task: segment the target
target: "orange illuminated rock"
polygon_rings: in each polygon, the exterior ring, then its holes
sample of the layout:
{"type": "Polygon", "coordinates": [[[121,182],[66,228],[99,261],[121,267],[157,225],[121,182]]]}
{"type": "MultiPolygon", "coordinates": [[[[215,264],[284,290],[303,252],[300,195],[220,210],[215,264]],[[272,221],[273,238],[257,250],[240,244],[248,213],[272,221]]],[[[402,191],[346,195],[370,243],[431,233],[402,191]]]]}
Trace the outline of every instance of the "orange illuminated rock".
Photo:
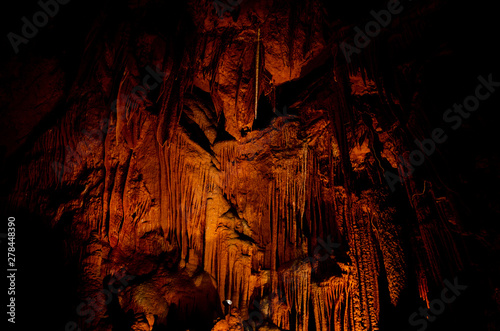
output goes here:
{"type": "MultiPolygon", "coordinates": [[[[97,300],[95,317],[88,323],[79,315],[78,324],[98,331],[119,328],[134,330],[245,330],[245,325],[262,330],[379,330],[393,312],[415,299],[429,302],[428,292],[448,276],[464,267],[457,238],[462,231],[455,200],[433,172],[434,158],[421,167],[427,170],[402,176],[401,156],[407,156],[414,138],[426,130],[417,92],[401,67],[395,67],[391,82],[376,64],[383,61],[373,54],[377,48],[366,48],[355,62],[347,64],[339,47],[354,23],[336,11],[338,7],[317,1],[242,0],[221,19],[215,13],[212,2],[195,1],[175,5],[175,10],[150,0],[122,6],[127,15],[102,16],[88,36],[79,65],[66,76],[60,72],[66,63],[41,60],[37,72],[50,87],[72,79],[66,91],[49,94],[43,84],[33,87],[33,97],[17,91],[6,116],[11,124],[23,122],[12,113],[16,107],[38,108],[24,129],[40,128],[24,147],[9,202],[41,216],[63,237],[66,256],[78,278],[78,300],[98,298],[107,280],[123,269],[135,277],[106,303],[97,300]],[[398,176],[397,193],[393,192],[385,177],[388,170],[398,176]],[[224,315],[223,299],[232,301],[230,315],[224,315]],[[50,112],[54,118],[40,119],[50,112]]],[[[393,47],[402,62],[410,51],[405,43],[393,47]]]]}

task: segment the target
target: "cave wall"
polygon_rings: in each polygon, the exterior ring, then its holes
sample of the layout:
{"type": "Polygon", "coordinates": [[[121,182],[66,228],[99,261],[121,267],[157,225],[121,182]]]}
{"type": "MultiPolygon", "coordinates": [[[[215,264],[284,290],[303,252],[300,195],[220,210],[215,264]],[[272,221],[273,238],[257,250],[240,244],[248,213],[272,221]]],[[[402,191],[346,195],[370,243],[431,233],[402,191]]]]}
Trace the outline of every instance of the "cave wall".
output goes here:
{"type": "MultiPolygon", "coordinates": [[[[6,180],[8,209],[27,211],[59,234],[66,262],[75,274],[73,308],[85,298],[93,298],[95,316],[78,308],[60,321],[76,320],[81,329],[186,330],[241,330],[245,327],[282,330],[373,330],[393,328],[392,314],[400,314],[406,328],[408,313],[431,301],[430,293],[474,264],[466,246],[483,238],[468,222],[469,212],[462,210],[463,190],[456,179],[460,171],[440,147],[413,172],[406,161],[415,147],[414,140],[424,141],[439,123],[442,110],[450,106],[446,95],[435,98],[433,86],[451,65],[440,71],[444,62],[460,63],[454,39],[441,40],[447,31],[439,25],[454,7],[444,0],[402,4],[405,8],[358,54],[346,57],[342,42],[354,43],[356,26],[363,26],[371,9],[386,9],[386,3],[334,4],[317,1],[261,1],[243,1],[219,18],[212,2],[194,1],[173,4],[159,1],[108,2],[67,51],[74,57],[63,56],[64,45],[52,54],[35,53],[28,60],[12,59],[4,77],[23,77],[20,82],[3,89],[1,98],[7,109],[3,116],[13,129],[7,134],[5,153],[16,175],[6,180]],[[108,304],[100,294],[107,281],[125,270],[134,280],[108,304]],[[223,300],[232,299],[232,317],[224,318],[223,300]]],[[[488,217],[498,217],[498,200],[494,206],[488,217]]],[[[471,70],[468,77],[492,72],[471,70]]],[[[498,171],[491,178],[498,182],[498,171]]]]}

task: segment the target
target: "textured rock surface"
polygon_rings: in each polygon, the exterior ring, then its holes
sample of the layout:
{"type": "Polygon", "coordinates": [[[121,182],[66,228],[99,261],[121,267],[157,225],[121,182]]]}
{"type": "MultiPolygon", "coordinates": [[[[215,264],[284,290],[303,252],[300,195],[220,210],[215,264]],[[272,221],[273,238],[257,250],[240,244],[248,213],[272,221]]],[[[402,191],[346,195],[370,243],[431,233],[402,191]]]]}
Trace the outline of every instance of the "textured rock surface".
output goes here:
{"type": "MultiPolygon", "coordinates": [[[[480,234],[489,224],[474,226],[461,201],[472,178],[460,180],[452,158],[458,154],[437,152],[391,191],[384,174],[388,171],[398,174],[408,173],[398,157],[415,150],[414,139],[424,140],[440,122],[442,111],[471,91],[433,99],[432,83],[442,76],[433,72],[456,49],[432,35],[451,4],[444,2],[416,4],[403,13],[349,64],[341,51],[341,42],[354,36],[353,27],[367,22],[350,15],[386,7],[364,4],[357,9],[314,1],[244,1],[231,12],[218,19],[211,2],[197,1],[174,5],[155,1],[130,2],[105,9],[86,32],[83,50],[70,67],[59,56],[34,56],[24,68],[14,58],[4,77],[19,75],[29,84],[29,96],[22,82],[1,90],[3,124],[16,132],[5,131],[6,156],[16,161],[10,167],[17,174],[7,181],[9,208],[38,215],[47,226],[61,233],[65,254],[76,276],[74,307],[86,297],[98,300],[94,319],[85,314],[64,315],[63,322],[76,318],[82,329],[105,330],[125,329],[138,330],[242,330],[250,325],[265,330],[375,330],[408,325],[407,317],[442,288],[442,280],[451,279],[471,265],[464,240],[480,247],[499,233],[480,234]],[[105,282],[123,269],[136,278],[107,304],[98,298],[105,282]],[[233,300],[231,316],[224,316],[223,299],[233,300]],[[327,254],[324,243],[335,243],[327,254]],[[426,49],[414,50],[429,41],[426,49]]],[[[478,165],[470,173],[487,173],[491,180],[498,183],[498,150],[492,158],[489,151],[475,153],[478,165]],[[486,157],[493,161],[478,171],[486,157]]],[[[500,216],[496,196],[484,200],[491,204],[488,219],[500,216]]],[[[484,272],[488,276],[498,293],[498,267],[484,272]]],[[[476,191],[469,198],[471,209],[480,208],[476,191]]],[[[492,331],[498,320],[488,319],[492,331]]],[[[480,256],[483,247],[472,252],[480,256]]]]}

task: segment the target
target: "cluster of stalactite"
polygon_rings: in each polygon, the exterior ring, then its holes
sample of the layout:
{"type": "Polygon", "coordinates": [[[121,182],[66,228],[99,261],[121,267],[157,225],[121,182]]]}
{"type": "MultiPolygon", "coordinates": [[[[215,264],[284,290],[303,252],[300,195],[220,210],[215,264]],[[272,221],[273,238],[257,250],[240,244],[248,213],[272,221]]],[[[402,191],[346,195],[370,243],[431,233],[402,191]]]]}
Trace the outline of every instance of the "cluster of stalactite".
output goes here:
{"type": "MultiPolygon", "coordinates": [[[[391,304],[396,306],[409,276],[405,254],[414,254],[420,298],[426,301],[429,283],[437,284],[443,277],[444,260],[451,271],[462,266],[453,235],[455,213],[446,196],[438,196],[430,182],[421,183],[406,175],[402,183],[413,218],[398,220],[384,177],[384,169],[398,170],[397,156],[406,152],[406,137],[398,131],[399,117],[392,114],[406,112],[396,94],[378,80],[375,57],[368,48],[363,54],[364,63],[344,64],[336,44],[311,43],[310,36],[300,35],[297,20],[306,14],[293,7],[293,19],[279,12],[262,26],[258,41],[264,45],[259,96],[272,93],[265,77],[273,72],[281,83],[300,77],[302,56],[293,52],[294,43],[307,43],[299,48],[312,57],[321,52],[334,53],[335,67],[321,78],[322,94],[310,97],[314,86],[294,100],[298,115],[270,119],[272,125],[241,135],[255,121],[253,88],[256,39],[246,15],[220,32],[197,31],[196,47],[175,52],[164,51],[169,42],[150,41],[161,37],[142,36],[142,47],[149,49],[160,43],[158,68],[166,73],[157,95],[150,94],[141,102],[120,99],[120,95],[129,95],[140,82],[138,68],[146,64],[132,53],[138,46],[127,38],[127,46],[109,45],[107,49],[96,48],[96,54],[86,54],[78,80],[88,83],[87,90],[76,86],[66,104],[67,110],[53,127],[38,138],[20,172],[12,200],[47,216],[54,225],[65,220],[70,258],[81,260],[84,295],[96,294],[105,277],[126,266],[132,274],[150,276],[146,282],[135,284],[120,297],[121,309],[144,315],[139,322],[151,328],[155,320],[168,324],[167,311],[174,306],[184,318],[210,308],[220,315],[222,299],[231,299],[244,321],[256,311],[282,330],[309,330],[312,323],[319,330],[375,330],[379,328],[382,292],[388,292],[391,304]],[[110,119],[102,141],[76,148],[82,141],[81,128],[95,127],[103,117],[110,119]],[[86,155],[58,179],[50,161],[68,162],[68,147],[86,155]],[[20,198],[36,187],[30,194],[34,199],[45,190],[70,193],[56,205],[20,198]],[[317,258],[317,249],[328,237],[341,246],[325,260],[317,258]],[[405,253],[401,245],[401,223],[416,233],[410,251],[405,253]],[[284,59],[273,53],[276,39],[289,43],[284,59]],[[286,38],[272,32],[284,18],[291,23],[285,30],[286,38]],[[265,312],[251,303],[267,300],[269,306],[265,312]],[[380,98],[369,108],[360,100],[364,98],[380,98]],[[115,113],[107,108],[108,100],[118,99],[115,113]],[[380,275],[386,275],[387,288],[381,286],[380,275]],[[196,280],[191,283],[173,280],[177,277],[196,280]],[[202,290],[215,287],[210,296],[202,290]],[[109,72],[121,73],[118,79],[109,72]],[[283,73],[275,71],[281,64],[283,73]],[[202,101],[200,94],[211,100],[202,101]]],[[[314,15],[321,16],[314,1],[305,1],[314,15]]],[[[130,36],[114,36],[117,43],[130,36]]]]}

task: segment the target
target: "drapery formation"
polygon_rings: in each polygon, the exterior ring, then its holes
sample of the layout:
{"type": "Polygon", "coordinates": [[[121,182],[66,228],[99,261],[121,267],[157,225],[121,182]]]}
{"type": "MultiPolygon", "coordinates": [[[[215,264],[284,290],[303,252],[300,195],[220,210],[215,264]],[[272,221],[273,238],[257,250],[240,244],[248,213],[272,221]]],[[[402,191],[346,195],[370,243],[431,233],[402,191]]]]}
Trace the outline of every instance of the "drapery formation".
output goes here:
{"type": "MultiPolygon", "coordinates": [[[[454,232],[461,230],[452,202],[436,176],[413,178],[399,161],[413,139],[424,137],[417,129],[422,112],[413,85],[417,83],[415,69],[406,64],[385,69],[375,53],[378,47],[394,47],[404,52],[406,44],[398,44],[386,35],[348,64],[339,47],[352,25],[335,25],[319,1],[260,1],[241,5],[237,19],[218,19],[209,2],[194,3],[187,9],[159,18],[146,13],[167,11],[168,7],[128,7],[134,21],[122,21],[114,29],[99,21],[70,90],[62,102],[64,110],[53,125],[37,139],[20,171],[11,201],[46,216],[65,233],[68,258],[82,262],[80,292],[89,297],[97,293],[105,278],[125,268],[139,279],[118,297],[121,311],[134,311],[130,324],[147,329],[157,325],[210,326],[223,313],[222,300],[231,299],[243,322],[256,313],[261,317],[244,323],[276,326],[284,330],[379,330],[381,306],[397,306],[410,277],[417,283],[419,297],[428,302],[428,289],[462,266],[454,232]],[[397,193],[392,192],[384,177],[387,170],[402,175],[397,193]],[[156,88],[138,90],[153,69],[160,79],[156,88]],[[160,21],[171,20],[171,30],[162,31],[160,21]],[[338,244],[331,251],[324,247],[326,241],[338,244]],[[56,192],[46,199],[40,198],[45,191],[56,192]],[[287,114],[277,114],[281,106],[287,106],[287,114]],[[152,20],[154,28],[140,29],[152,20]]],[[[108,311],[105,307],[91,323],[91,328],[109,328],[108,311]]],[[[394,34],[414,28],[410,19],[395,28],[394,34]]]]}

